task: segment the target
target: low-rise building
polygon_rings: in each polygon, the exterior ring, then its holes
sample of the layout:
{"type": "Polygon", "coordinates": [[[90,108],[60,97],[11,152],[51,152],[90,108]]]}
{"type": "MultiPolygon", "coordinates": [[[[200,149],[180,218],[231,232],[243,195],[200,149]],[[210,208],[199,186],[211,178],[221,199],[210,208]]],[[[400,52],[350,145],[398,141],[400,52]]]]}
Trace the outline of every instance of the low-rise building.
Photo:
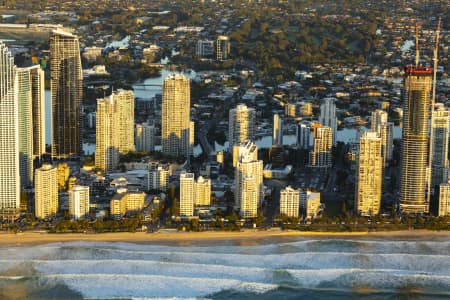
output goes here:
{"type": "Polygon", "coordinates": [[[320,201],[320,193],[316,192],[306,191],[302,191],[300,194],[300,209],[303,215],[307,218],[316,218],[321,211],[323,210],[323,206],[320,201]]]}
{"type": "Polygon", "coordinates": [[[135,192],[129,191],[125,188],[121,188],[117,190],[117,194],[113,196],[110,202],[110,214],[112,218],[119,219],[125,215],[129,213],[136,213],[140,211],[144,206],[145,194],[144,192],[135,192]]]}
{"type": "Polygon", "coordinates": [[[444,183],[440,184],[439,189],[439,195],[438,212],[438,216],[449,216],[450,214],[450,180],[448,183],[444,183]]]}

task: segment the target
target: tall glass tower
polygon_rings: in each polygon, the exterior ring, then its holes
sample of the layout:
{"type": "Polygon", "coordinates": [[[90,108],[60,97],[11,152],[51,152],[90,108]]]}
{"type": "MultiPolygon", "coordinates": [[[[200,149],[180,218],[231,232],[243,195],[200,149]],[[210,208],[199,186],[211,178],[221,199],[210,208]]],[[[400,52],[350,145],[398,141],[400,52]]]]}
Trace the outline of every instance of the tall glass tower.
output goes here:
{"type": "Polygon", "coordinates": [[[402,151],[401,179],[400,188],[400,207],[402,212],[409,213],[429,213],[429,204],[426,199],[427,177],[428,147],[427,139],[428,133],[428,116],[430,108],[430,98],[432,86],[432,68],[428,67],[415,67],[407,66],[405,70],[403,114],[402,151]]]}
{"type": "Polygon", "coordinates": [[[18,209],[20,206],[20,186],[19,163],[19,153],[18,116],[18,105],[15,94],[15,71],[14,61],[8,49],[4,44],[0,42],[0,209],[18,209]]]}
{"type": "Polygon", "coordinates": [[[56,158],[67,158],[77,156],[81,153],[80,124],[81,120],[82,80],[82,72],[79,43],[78,37],[70,33],[58,29],[53,32],[50,38],[50,57],[51,91],[53,132],[52,141],[52,156],[56,158]]]}

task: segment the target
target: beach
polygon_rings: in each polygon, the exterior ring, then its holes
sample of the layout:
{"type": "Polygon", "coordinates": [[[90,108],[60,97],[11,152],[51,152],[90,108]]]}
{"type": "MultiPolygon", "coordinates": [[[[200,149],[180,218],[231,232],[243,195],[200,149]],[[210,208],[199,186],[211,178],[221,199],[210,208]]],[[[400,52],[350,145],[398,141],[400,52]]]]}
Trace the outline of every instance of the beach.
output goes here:
{"type": "Polygon", "coordinates": [[[210,231],[202,232],[189,232],[165,231],[163,230],[155,233],[146,233],[142,232],[130,233],[126,232],[91,234],[74,234],[70,233],[66,234],[53,234],[41,232],[5,233],[0,233],[0,247],[11,245],[34,245],[61,242],[88,241],[91,242],[119,242],[142,243],[169,243],[190,242],[197,241],[201,242],[220,241],[263,241],[270,242],[271,239],[276,239],[283,238],[289,240],[293,240],[301,238],[359,238],[394,239],[399,238],[403,239],[442,238],[450,238],[450,231],[409,230],[405,231],[354,232],[317,232],[270,230],[266,231],[249,230],[237,232],[210,231]]]}

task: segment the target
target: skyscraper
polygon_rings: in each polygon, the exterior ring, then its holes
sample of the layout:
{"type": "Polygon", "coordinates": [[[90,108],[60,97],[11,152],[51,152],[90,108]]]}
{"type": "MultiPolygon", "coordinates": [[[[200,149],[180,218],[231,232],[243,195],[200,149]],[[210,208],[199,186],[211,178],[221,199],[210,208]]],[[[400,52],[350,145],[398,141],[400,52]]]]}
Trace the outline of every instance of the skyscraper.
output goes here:
{"type": "Polygon", "coordinates": [[[331,128],[332,132],[332,145],[334,146],[336,145],[337,123],[336,111],[335,98],[324,98],[320,107],[320,115],[319,122],[323,125],[331,128]]]}
{"type": "Polygon", "coordinates": [[[44,70],[38,65],[27,68],[30,72],[31,77],[32,95],[32,111],[33,133],[33,151],[34,157],[41,157],[46,151],[46,143],[45,138],[46,126],[50,126],[52,124],[46,124],[45,117],[45,74],[44,70]]]}
{"type": "Polygon", "coordinates": [[[274,114],[273,121],[273,135],[272,144],[277,145],[282,145],[283,141],[283,121],[278,114],[274,114]]]}
{"type": "Polygon", "coordinates": [[[428,118],[430,99],[432,84],[432,68],[416,67],[409,66],[405,68],[404,95],[403,109],[402,154],[400,191],[400,207],[403,212],[408,213],[427,213],[429,210],[429,204],[426,200],[427,161],[428,145],[427,147],[428,118]]]}
{"type": "Polygon", "coordinates": [[[255,125],[256,113],[253,108],[249,108],[243,104],[238,104],[235,109],[230,109],[229,114],[229,135],[228,137],[230,150],[233,149],[233,146],[238,144],[243,143],[247,140],[254,141],[255,129],[255,125]]]}
{"type": "Polygon", "coordinates": [[[382,180],[383,158],[381,151],[382,147],[382,143],[381,138],[377,133],[372,131],[373,132],[364,132],[360,138],[359,147],[359,154],[357,167],[355,201],[355,208],[358,214],[365,216],[377,215],[380,209],[382,190],[382,180]]]}
{"type": "Polygon", "coordinates": [[[195,199],[194,201],[195,193],[195,179],[193,173],[188,173],[184,172],[180,174],[180,216],[189,217],[193,216],[195,199]]]}
{"type": "Polygon", "coordinates": [[[58,210],[58,173],[57,168],[48,163],[44,163],[41,168],[35,170],[35,178],[34,182],[35,186],[35,213],[36,217],[41,219],[50,218],[55,216],[58,210]]]}
{"type": "Polygon", "coordinates": [[[250,217],[257,217],[257,209],[262,201],[263,193],[263,161],[257,159],[257,152],[258,150],[255,144],[248,140],[247,142],[238,147],[238,158],[235,170],[235,206],[241,209],[241,216],[245,218],[250,217]]]}
{"type": "Polygon", "coordinates": [[[118,145],[118,141],[119,136],[117,131],[115,130],[116,126],[115,119],[115,112],[114,97],[111,96],[106,98],[97,100],[96,123],[96,141],[95,162],[96,168],[97,168],[106,172],[110,172],[117,168],[119,154],[118,145]]]}
{"type": "Polygon", "coordinates": [[[89,194],[89,186],[74,186],[69,192],[69,213],[73,219],[77,220],[79,219],[83,219],[89,216],[90,195],[89,194]]]}
{"type": "Polygon", "coordinates": [[[16,86],[15,86],[19,112],[18,113],[19,149],[20,179],[22,188],[30,186],[33,180],[33,130],[32,97],[32,83],[30,70],[26,68],[17,68],[16,71],[16,86]]]}
{"type": "Polygon", "coordinates": [[[113,92],[111,96],[114,100],[115,109],[114,120],[116,133],[119,137],[117,146],[120,153],[125,154],[129,152],[134,150],[134,94],[132,90],[126,90],[120,89],[113,92]]]}
{"type": "Polygon", "coordinates": [[[392,122],[388,122],[388,115],[386,111],[381,110],[377,110],[372,113],[371,130],[377,133],[381,138],[382,147],[383,165],[386,166],[391,159],[392,161],[393,153],[393,133],[394,125],[392,122]]]}
{"type": "Polygon", "coordinates": [[[298,217],[299,215],[300,195],[300,191],[299,189],[295,189],[290,186],[287,186],[287,187],[281,190],[280,193],[280,215],[284,215],[290,217],[298,217]]]}
{"type": "Polygon", "coordinates": [[[97,100],[96,125],[96,148],[95,157],[96,167],[106,172],[110,172],[116,168],[118,163],[119,153],[124,154],[134,149],[134,97],[133,92],[119,89],[106,98],[97,100]]]}
{"type": "Polygon", "coordinates": [[[433,130],[432,139],[432,151],[431,158],[432,162],[431,169],[431,189],[433,192],[436,186],[447,181],[445,169],[449,167],[448,156],[449,129],[450,123],[450,111],[433,111],[433,117],[431,127],[432,132],[433,130]]]}
{"type": "Polygon", "coordinates": [[[313,149],[310,153],[309,160],[309,166],[316,168],[330,168],[332,165],[332,136],[333,136],[331,127],[325,127],[320,124],[315,124],[313,129],[314,133],[314,138],[313,149]]]}
{"type": "Polygon", "coordinates": [[[15,97],[14,83],[15,81],[15,70],[14,61],[7,47],[0,41],[0,146],[0,209],[18,209],[20,206],[20,184],[19,161],[19,144],[18,121],[18,104],[15,97]]]}
{"type": "Polygon", "coordinates": [[[192,148],[191,141],[191,135],[190,130],[191,126],[190,121],[190,84],[188,78],[180,74],[175,74],[165,78],[163,85],[162,118],[162,151],[164,154],[178,157],[181,156],[188,157],[191,153],[192,148]]]}
{"type": "Polygon", "coordinates": [[[78,37],[70,33],[58,29],[52,32],[50,39],[50,61],[51,93],[53,130],[52,141],[52,156],[58,158],[67,158],[73,156],[78,156],[81,152],[80,126],[81,120],[82,80],[82,70],[78,37]]]}

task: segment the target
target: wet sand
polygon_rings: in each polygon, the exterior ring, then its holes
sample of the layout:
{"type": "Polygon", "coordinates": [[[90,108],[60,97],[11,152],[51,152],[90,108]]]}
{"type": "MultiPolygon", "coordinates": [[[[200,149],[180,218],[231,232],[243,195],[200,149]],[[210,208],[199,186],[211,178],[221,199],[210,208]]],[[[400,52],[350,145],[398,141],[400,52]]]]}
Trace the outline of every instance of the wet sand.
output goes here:
{"type": "Polygon", "coordinates": [[[239,232],[216,232],[212,231],[202,232],[180,232],[165,230],[154,233],[142,233],[144,232],[130,233],[123,232],[117,233],[85,234],[51,234],[40,232],[29,232],[13,234],[11,233],[0,233],[0,247],[9,246],[33,245],[42,244],[64,242],[86,241],[93,242],[119,242],[142,243],[161,243],[165,244],[169,243],[212,242],[242,241],[249,242],[267,242],[274,241],[279,239],[294,240],[305,238],[342,238],[397,239],[429,240],[430,239],[450,239],[450,231],[439,231],[419,230],[376,232],[313,232],[291,231],[271,230],[265,231],[247,230],[239,232]]]}

